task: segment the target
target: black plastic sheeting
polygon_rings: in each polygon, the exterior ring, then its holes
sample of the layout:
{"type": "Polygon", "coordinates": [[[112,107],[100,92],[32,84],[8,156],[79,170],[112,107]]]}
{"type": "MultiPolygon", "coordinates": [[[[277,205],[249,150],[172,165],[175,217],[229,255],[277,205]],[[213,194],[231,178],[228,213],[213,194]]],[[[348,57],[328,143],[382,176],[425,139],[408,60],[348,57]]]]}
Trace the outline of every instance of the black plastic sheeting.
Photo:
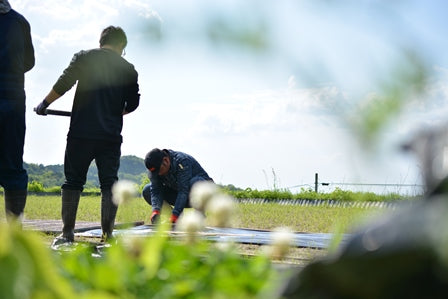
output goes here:
{"type": "MultiPolygon", "coordinates": [[[[270,244],[272,239],[272,231],[246,229],[244,228],[222,228],[208,227],[197,234],[202,238],[210,241],[223,242],[231,242],[247,244],[266,245],[270,244]]],[[[334,235],[330,233],[305,233],[297,232],[293,234],[292,246],[306,248],[327,249],[334,235]]],[[[124,229],[117,229],[113,231],[114,236],[120,236],[124,235],[135,236],[149,236],[155,233],[157,229],[155,226],[147,225],[142,225],[124,229]]],[[[101,229],[93,229],[76,234],[77,236],[90,237],[101,237],[101,229]]],[[[186,234],[182,232],[173,231],[169,234],[174,237],[181,237],[186,234]]],[[[343,234],[341,244],[346,241],[349,235],[343,234]]]]}

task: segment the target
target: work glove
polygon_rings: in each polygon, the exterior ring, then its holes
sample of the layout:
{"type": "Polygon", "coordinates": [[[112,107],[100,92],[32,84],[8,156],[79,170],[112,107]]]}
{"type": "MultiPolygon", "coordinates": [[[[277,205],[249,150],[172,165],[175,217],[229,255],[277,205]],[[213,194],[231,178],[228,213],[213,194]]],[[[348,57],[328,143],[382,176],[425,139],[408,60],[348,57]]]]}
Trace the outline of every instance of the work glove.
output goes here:
{"type": "Polygon", "coordinates": [[[46,110],[49,106],[50,105],[45,99],[35,108],[35,112],[39,115],[47,115],[46,110]]]}
{"type": "Polygon", "coordinates": [[[160,211],[158,210],[154,210],[151,215],[150,220],[152,224],[158,224],[160,221],[160,211]]]}
{"type": "Polygon", "coordinates": [[[177,221],[179,216],[178,216],[174,214],[173,213],[170,217],[169,222],[175,224],[177,221]]]}

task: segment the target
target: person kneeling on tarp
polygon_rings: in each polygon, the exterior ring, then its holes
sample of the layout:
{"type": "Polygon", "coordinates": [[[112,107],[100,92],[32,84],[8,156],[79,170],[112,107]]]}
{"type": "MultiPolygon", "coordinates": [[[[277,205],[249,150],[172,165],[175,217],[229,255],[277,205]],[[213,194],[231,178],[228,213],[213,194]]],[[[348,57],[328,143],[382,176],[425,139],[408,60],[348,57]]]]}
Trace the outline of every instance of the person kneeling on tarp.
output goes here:
{"type": "Polygon", "coordinates": [[[152,206],[152,213],[150,219],[152,224],[158,223],[160,219],[160,213],[163,201],[174,207],[170,219],[170,223],[175,223],[182,212],[184,208],[191,208],[189,195],[192,185],[199,181],[213,181],[199,163],[191,156],[185,153],[168,149],[162,149],[154,148],[145,156],[145,165],[149,172],[150,183],[143,188],[142,194],[146,202],[152,206]]]}

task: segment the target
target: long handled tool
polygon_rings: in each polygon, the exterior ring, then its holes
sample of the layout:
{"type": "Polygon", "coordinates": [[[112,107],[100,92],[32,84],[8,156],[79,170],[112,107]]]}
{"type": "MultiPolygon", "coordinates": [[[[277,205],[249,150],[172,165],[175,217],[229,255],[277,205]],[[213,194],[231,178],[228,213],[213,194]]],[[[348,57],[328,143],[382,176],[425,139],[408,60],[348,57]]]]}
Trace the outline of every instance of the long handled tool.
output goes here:
{"type": "MultiPolygon", "coordinates": [[[[50,109],[47,109],[45,110],[47,115],[51,115],[66,116],[71,116],[71,112],[69,111],[54,110],[50,109]]],[[[36,111],[36,108],[34,108],[34,111],[36,111]]]]}

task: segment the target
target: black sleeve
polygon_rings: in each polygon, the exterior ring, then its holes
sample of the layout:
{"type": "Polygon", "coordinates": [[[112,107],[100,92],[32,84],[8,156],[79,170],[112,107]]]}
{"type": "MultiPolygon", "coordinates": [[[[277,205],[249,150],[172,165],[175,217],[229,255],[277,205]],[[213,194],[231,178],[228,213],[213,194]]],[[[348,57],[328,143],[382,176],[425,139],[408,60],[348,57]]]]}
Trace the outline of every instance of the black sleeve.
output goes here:
{"type": "Polygon", "coordinates": [[[130,73],[128,82],[126,86],[125,99],[126,103],[125,110],[127,112],[131,112],[135,110],[139,105],[140,96],[139,91],[138,78],[138,74],[135,70],[133,66],[132,65],[132,69],[130,73]]]}
{"type": "Polygon", "coordinates": [[[25,20],[24,25],[24,71],[26,72],[30,70],[34,67],[35,63],[34,47],[33,46],[31,36],[31,31],[29,23],[25,20]]]}
{"type": "Polygon", "coordinates": [[[53,87],[54,91],[60,95],[62,95],[69,90],[74,86],[79,77],[80,68],[79,63],[80,65],[80,57],[82,53],[82,51],[74,55],[68,67],[64,70],[62,75],[59,78],[53,87]]]}

